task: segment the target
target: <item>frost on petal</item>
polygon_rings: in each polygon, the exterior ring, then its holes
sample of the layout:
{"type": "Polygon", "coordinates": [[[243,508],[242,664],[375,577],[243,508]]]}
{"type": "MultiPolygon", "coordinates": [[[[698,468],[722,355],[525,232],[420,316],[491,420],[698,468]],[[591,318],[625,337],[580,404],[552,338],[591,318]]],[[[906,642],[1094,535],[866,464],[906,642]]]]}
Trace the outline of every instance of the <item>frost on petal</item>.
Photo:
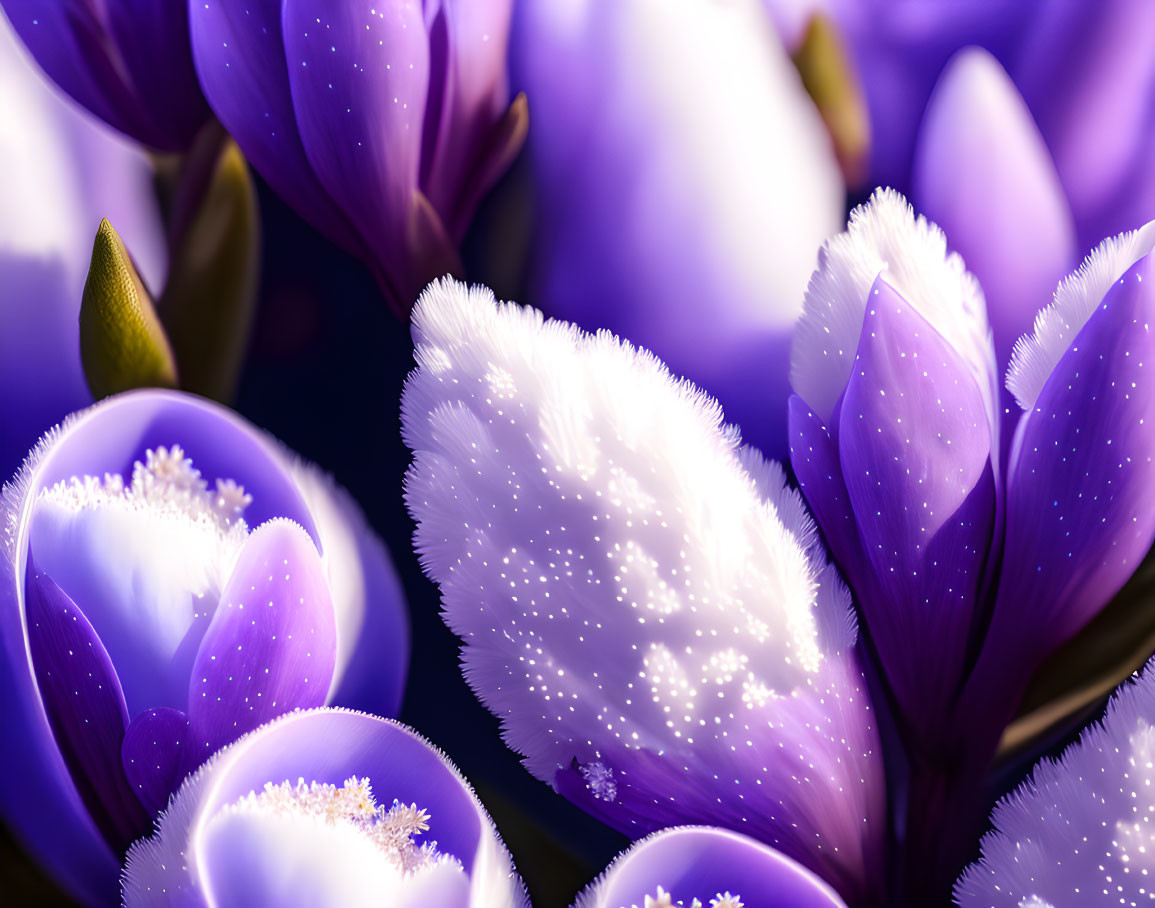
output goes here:
{"type": "Polygon", "coordinates": [[[1102,722],[1092,726],[1056,760],[1042,759],[1029,779],[996,806],[991,818],[994,830],[983,839],[981,859],[965,871],[956,885],[955,896],[962,908],[1040,908],[1048,905],[1087,908],[1147,904],[1152,900],[1151,875],[1155,868],[1155,670],[1150,662],[1141,676],[1117,692],[1102,722]]]}
{"type": "Polygon", "coordinates": [[[1080,331],[1101,303],[1108,290],[1137,262],[1155,249],[1155,220],[1141,228],[1103,241],[1084,261],[1078,271],[1064,279],[1055,291],[1053,302],[1036,316],[1033,333],[1016,341],[1006,380],[1007,387],[1024,410],[1032,409],[1047,380],[1080,331]]]}
{"type": "Polygon", "coordinates": [[[826,561],[798,495],[784,486],[781,468],[761,462],[723,422],[719,406],[691,385],[675,381],[655,358],[604,333],[592,336],[513,304],[496,304],[490,292],[443,280],[428,287],[414,314],[417,368],[406,385],[402,406],[404,438],[416,455],[407,479],[406,500],[418,524],[416,543],[426,571],[441,587],[447,621],[465,642],[465,670],[476,692],[502,720],[507,742],[525,756],[528,769],[589,811],[634,836],[676,823],[699,822],[738,828],[787,852],[850,892],[863,886],[881,789],[876,737],[862,679],[850,650],[856,634],[847,616],[849,597],[826,561]]]}
{"type": "Polygon", "coordinates": [[[819,262],[807,288],[803,314],[796,328],[791,354],[791,385],[825,425],[830,424],[838,400],[849,379],[862,330],[868,294],[879,273],[936,330],[952,344],[975,378],[994,424],[997,396],[996,372],[991,335],[981,288],[956,253],[947,253],[946,237],[938,227],[914,213],[906,199],[894,190],[880,189],[864,204],[852,212],[847,230],[827,241],[819,252],[819,262]]]}

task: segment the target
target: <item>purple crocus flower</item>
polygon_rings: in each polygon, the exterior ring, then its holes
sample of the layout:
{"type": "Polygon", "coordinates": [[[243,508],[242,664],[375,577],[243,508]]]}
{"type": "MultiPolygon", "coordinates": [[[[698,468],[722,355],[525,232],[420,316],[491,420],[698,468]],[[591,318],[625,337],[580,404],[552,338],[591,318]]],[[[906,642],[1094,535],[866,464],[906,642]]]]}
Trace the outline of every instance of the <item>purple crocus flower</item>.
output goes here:
{"type": "Polygon", "coordinates": [[[678,827],[658,832],[639,842],[615,860],[602,876],[579,896],[576,908],[755,908],[845,908],[845,903],[819,878],[785,856],[744,835],[709,827],[678,827]]]}
{"type": "Polygon", "coordinates": [[[465,673],[477,693],[502,721],[504,735],[532,773],[582,808],[635,838],[674,824],[706,824],[741,830],[822,875],[850,902],[870,903],[880,891],[885,833],[884,788],[877,731],[854,648],[856,633],[846,589],[828,563],[798,494],[785,487],[783,470],[740,442],[713,399],[670,375],[655,358],[604,333],[593,336],[448,280],[428,287],[413,313],[417,367],[408,380],[402,401],[403,435],[414,452],[405,498],[418,525],[415,542],[427,574],[440,585],[447,622],[464,640],[465,673]]]}
{"type": "Polygon", "coordinates": [[[758,1],[580,0],[566,3],[522,3],[517,6],[512,57],[515,74],[534,108],[534,124],[528,141],[537,219],[530,264],[534,298],[546,312],[592,330],[606,328],[657,353],[676,372],[712,390],[748,440],[770,455],[784,457],[789,339],[819,243],[838,230],[844,218],[845,192],[828,134],[758,1]]]}
{"type": "Polygon", "coordinates": [[[4,18],[0,18],[0,210],[5,214],[0,225],[0,351],[0,476],[11,476],[42,432],[71,412],[92,402],[80,362],[77,317],[97,226],[106,216],[115,222],[134,252],[139,269],[151,286],[162,285],[165,258],[159,214],[152,189],[152,173],[144,154],[59,96],[38,72],[4,18]]]}
{"type": "Polygon", "coordinates": [[[421,287],[432,277],[461,270],[456,250],[481,195],[503,173],[525,138],[525,105],[510,105],[505,59],[511,0],[410,0],[378,4],[335,4],[321,0],[250,1],[209,0],[189,6],[195,64],[210,105],[253,165],[283,198],[330,240],[368,263],[393,307],[405,315],[421,287]]]}
{"type": "Polygon", "coordinates": [[[1114,694],[1103,721],[1090,727],[1057,760],[1043,759],[1026,781],[995,808],[991,818],[995,830],[983,838],[981,860],[967,869],[955,887],[956,902],[964,908],[1102,908],[1150,903],[1154,834],[1155,803],[1155,668],[1151,662],[1140,676],[1114,694]]]}
{"type": "Polygon", "coordinates": [[[181,0],[67,0],[45,3],[40,0],[3,0],[2,6],[16,31],[49,77],[68,94],[107,124],[149,147],[164,151],[185,151],[211,115],[200,90],[193,67],[189,43],[188,6],[181,0]]]}
{"type": "Polygon", "coordinates": [[[113,397],[71,417],[42,440],[3,492],[4,557],[0,567],[0,667],[0,761],[11,784],[0,789],[4,818],[28,848],[71,892],[89,901],[106,902],[115,889],[120,856],[190,771],[221,746],[285,711],[332,702],[396,711],[407,666],[407,627],[401,593],[386,553],[345,491],[225,408],[178,392],[140,391],[113,397]]]}
{"type": "MultiPolygon", "coordinates": [[[[935,226],[915,216],[901,196],[882,190],[852,214],[848,231],[824,245],[794,342],[790,412],[793,468],[821,529],[855,594],[890,686],[921,747],[937,739],[963,682],[970,678],[959,707],[986,717],[996,735],[1037,663],[1092,618],[1132,573],[1155,539],[1155,513],[1142,504],[1155,489],[1155,391],[1142,366],[1155,351],[1146,329],[1155,308],[1155,224],[1105,242],[1056,292],[1053,305],[1039,314],[1033,334],[1017,343],[1007,374],[1007,386],[1021,408],[1007,464],[999,463],[996,362],[981,291],[935,226]]],[[[948,735],[934,745],[948,750],[956,744],[948,735]]]]}
{"type": "Polygon", "coordinates": [[[154,835],[135,844],[129,852],[123,878],[123,903],[126,907],[306,905],[337,908],[387,905],[402,908],[513,908],[528,905],[509,857],[482,805],[454,766],[430,744],[405,726],[369,715],[331,708],[294,713],[270,722],[221,751],[185,782],[157,823],[154,835]]]}

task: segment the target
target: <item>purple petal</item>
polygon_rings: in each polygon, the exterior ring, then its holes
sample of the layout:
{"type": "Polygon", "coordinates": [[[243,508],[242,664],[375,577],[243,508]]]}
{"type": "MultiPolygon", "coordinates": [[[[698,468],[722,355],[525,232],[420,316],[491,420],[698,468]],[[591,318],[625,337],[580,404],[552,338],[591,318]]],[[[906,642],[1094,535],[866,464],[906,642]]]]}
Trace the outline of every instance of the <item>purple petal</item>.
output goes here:
{"type": "Polygon", "coordinates": [[[189,7],[198,3],[157,3],[153,0],[117,0],[106,5],[109,35],[115,44],[126,75],[133,89],[133,103],[148,114],[158,133],[168,140],[166,146],[183,151],[190,146],[201,128],[211,117],[194,70],[189,36],[189,7]]]}
{"type": "Polygon", "coordinates": [[[1093,4],[1039,4],[1018,62],[1012,71],[1050,147],[1079,225],[1080,248],[1084,251],[1103,238],[1141,225],[1155,217],[1155,180],[1150,178],[1150,148],[1155,132],[1155,56],[1155,6],[1142,0],[1107,0],[1093,4]]]}
{"type": "Polygon", "coordinates": [[[319,706],[325,702],[332,678],[336,648],[336,628],[332,601],[317,547],[303,530],[287,520],[273,520],[255,529],[244,547],[195,660],[190,681],[188,713],[200,758],[273,718],[292,709],[319,706]]]}
{"type": "Polygon", "coordinates": [[[506,62],[512,5],[511,0],[445,0],[430,26],[431,46],[431,79],[421,184],[435,209],[446,214],[448,233],[459,241],[473,212],[462,206],[463,199],[477,200],[468,183],[476,174],[479,153],[489,145],[489,138],[509,103],[506,62]]]}
{"type": "Polygon", "coordinates": [[[1030,329],[1035,315],[1049,300],[1055,286],[1076,261],[1076,243],[1073,219],[1051,157],[1025,103],[998,62],[984,50],[970,48],[955,55],[942,74],[925,114],[915,158],[914,201],[926,216],[940,225],[954,250],[960,253],[983,287],[999,363],[1008,363],[1013,343],[1030,329]]]}
{"type": "Polygon", "coordinates": [[[819,244],[839,227],[846,199],[829,137],[759,4],[695,3],[672,17],[660,2],[603,2],[582,4],[516,3],[512,65],[529,98],[531,126],[528,147],[540,217],[531,258],[534,300],[550,315],[571,320],[588,330],[607,329],[656,353],[671,369],[713,393],[748,440],[773,457],[786,453],[785,409],[790,338],[819,244]],[[765,118],[750,117],[752,109],[774,112],[765,118]]]}
{"type": "Polygon", "coordinates": [[[298,462],[289,466],[317,524],[321,549],[336,614],[337,638],[335,685],[328,703],[362,710],[386,717],[396,715],[400,708],[409,661],[409,631],[408,612],[401,584],[385,547],[368,524],[363,513],[350,494],[312,465],[298,462]]]}
{"type": "MultiPolygon", "coordinates": [[[[415,804],[429,813],[429,829],[421,840],[437,842],[438,851],[458,859],[478,891],[489,892],[493,905],[523,905],[509,859],[482,807],[456,769],[422,738],[403,726],[368,715],[335,710],[320,710],[283,716],[214,756],[202,771],[185,784],[159,822],[156,836],[135,844],[128,856],[124,880],[126,905],[143,904],[148,892],[162,886],[168,892],[197,892],[196,902],[214,904],[230,896],[224,885],[225,878],[239,869],[221,840],[213,841],[214,835],[227,833],[219,824],[229,815],[221,811],[270,782],[305,780],[340,785],[352,776],[369,780],[378,802],[415,804]]],[[[244,829],[238,826],[227,832],[239,846],[243,835],[279,835],[290,850],[305,847],[293,829],[244,829]]],[[[247,842],[243,847],[267,863],[270,857],[260,842],[247,842]]],[[[276,874],[263,880],[276,886],[276,874]]]]}
{"type": "Polygon", "coordinates": [[[362,244],[345,215],[318,180],[306,156],[296,122],[281,28],[281,3],[243,3],[232,0],[207,0],[189,4],[191,39],[198,74],[206,96],[218,118],[237,141],[250,163],[297,212],[330,240],[353,254],[362,254],[362,244]]]}
{"type": "Polygon", "coordinates": [[[1155,256],[1146,255],[1113,284],[1053,370],[1020,426],[1015,440],[1007,481],[1007,533],[1002,576],[991,634],[992,649],[1001,648],[1026,666],[1063,641],[1094,616],[1133,572],[1155,538],[1155,512],[1147,505],[1155,493],[1155,389],[1147,365],[1155,355],[1148,326],[1155,320],[1155,256]]]}
{"type": "Polygon", "coordinates": [[[128,782],[145,808],[154,815],[164,808],[169,798],[195,764],[192,757],[192,740],[189,720],[183,712],[166,707],[149,710],[134,718],[126,730],[121,750],[122,763],[128,782]]]}
{"type": "Polygon", "coordinates": [[[862,547],[874,575],[870,579],[851,576],[882,663],[900,702],[911,715],[938,716],[961,679],[965,646],[991,536],[995,502],[991,463],[991,428],[983,396],[954,348],[880,276],[871,291],[856,361],[840,412],[839,449],[842,472],[858,525],[862,547]]]}
{"type": "Polygon", "coordinates": [[[710,827],[682,827],[656,833],[617,857],[602,876],[579,897],[581,908],[616,908],[628,905],[640,906],[656,895],[659,886],[678,904],[688,905],[697,898],[704,906],[727,891],[745,904],[769,908],[845,908],[845,904],[824,881],[787,857],[746,836],[710,827]]]}
{"type": "Polygon", "coordinates": [[[30,560],[26,581],[26,609],[30,653],[44,707],[61,752],[79,792],[92,817],[113,849],[119,851],[148,829],[148,818],[129,786],[120,759],[120,747],[129,718],[116,673],[105,649],[81,610],[47,575],[35,571],[30,560]]]}
{"type": "Polygon", "coordinates": [[[16,31],[48,75],[69,95],[109,125],[153,147],[166,148],[167,143],[134,100],[131,91],[117,67],[99,8],[88,0],[68,0],[64,2],[45,4],[36,0],[5,0],[4,11],[16,31]]]}
{"type": "Polygon", "coordinates": [[[424,115],[429,78],[429,46],[420,3],[411,0],[383,5],[372,13],[367,6],[336,5],[320,0],[287,0],[282,9],[285,49],[294,110],[305,152],[320,182],[369,245],[368,254],[386,272],[390,261],[404,260],[408,247],[408,225],[418,181],[424,115]]]}

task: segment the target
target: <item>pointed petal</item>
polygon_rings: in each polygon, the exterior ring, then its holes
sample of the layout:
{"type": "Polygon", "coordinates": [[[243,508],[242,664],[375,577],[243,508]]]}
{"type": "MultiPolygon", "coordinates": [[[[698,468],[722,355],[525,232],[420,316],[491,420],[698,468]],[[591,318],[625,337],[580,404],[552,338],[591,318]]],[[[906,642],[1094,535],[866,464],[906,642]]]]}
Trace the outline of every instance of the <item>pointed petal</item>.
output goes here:
{"type": "Polygon", "coordinates": [[[1016,649],[1017,659],[1039,659],[1089,621],[1135,570],[1155,539],[1155,514],[1145,504],[1155,492],[1155,388],[1147,365],[1155,355],[1149,328],[1155,316],[1155,222],[1137,233],[1105,242],[1057,292],[1054,306],[1039,315],[1034,336],[1018,347],[1008,384],[1031,408],[1019,425],[1008,473],[1006,547],[990,648],[1016,649]],[[1037,381],[1051,361],[1055,365],[1036,392],[1037,381]]]}
{"type": "Polygon", "coordinates": [[[677,385],[655,359],[603,334],[594,337],[449,281],[430,286],[413,314],[418,367],[406,386],[402,407],[404,437],[416,455],[405,488],[425,569],[441,588],[447,620],[464,640],[467,678],[503,723],[507,742],[526,756],[527,768],[597,815],[634,835],[674,822],[710,821],[745,828],[853,890],[866,884],[871,821],[881,787],[874,755],[875,736],[855,662],[847,652],[853,633],[827,647],[819,609],[843,616],[849,599],[818,588],[841,585],[826,570],[812,524],[777,466],[751,462],[714,402],[688,384],[677,385]],[[822,768],[800,777],[798,762],[822,768]],[[709,781],[722,775],[729,781],[718,790],[709,781]]]}
{"type": "Polygon", "coordinates": [[[386,549],[352,496],[314,465],[292,458],[288,466],[315,520],[325,571],[335,610],[337,645],[333,685],[328,702],[388,717],[396,715],[400,709],[409,662],[410,637],[407,605],[398,575],[386,549]]]}
{"type": "Polygon", "coordinates": [[[182,712],[166,706],[148,710],[133,719],[126,730],[121,750],[122,765],[129,784],[145,808],[154,815],[164,808],[171,794],[175,792],[187,774],[194,766],[191,730],[187,716],[182,712]]]}
{"type": "Polygon", "coordinates": [[[975,47],[956,53],[940,77],[925,114],[915,157],[913,198],[921,211],[943,229],[952,248],[960,253],[984,290],[999,363],[1008,361],[1013,343],[1028,330],[1038,309],[1049,299],[1055,284],[1075,263],[1076,241],[1073,218],[1052,159],[1026,105],[1007,74],[991,54],[975,47]]]}
{"type": "Polygon", "coordinates": [[[616,908],[629,905],[641,906],[661,888],[678,904],[690,905],[695,899],[705,906],[725,892],[743,903],[768,908],[845,908],[845,903],[818,877],[785,856],[744,835],[708,827],[682,827],[659,832],[639,842],[615,859],[606,872],[578,897],[577,908],[616,908]]]}
{"type": "Polygon", "coordinates": [[[872,289],[854,367],[840,411],[839,450],[841,468],[872,577],[850,575],[885,672],[901,705],[923,730],[944,711],[962,678],[965,647],[991,537],[995,506],[991,464],[991,429],[983,395],[953,347],[881,276],[872,289]]]}
{"type": "Polygon", "coordinates": [[[45,574],[37,572],[30,563],[26,583],[26,607],[30,653],[44,707],[60,750],[81,796],[107,841],[115,850],[121,850],[148,828],[148,818],[129,786],[120,759],[120,749],[128,717],[116,672],[98,636],[76,604],[45,574]]]}
{"type": "Polygon", "coordinates": [[[296,120],[306,155],[320,182],[366,242],[368,254],[382,269],[405,248],[405,230],[412,193],[417,189],[424,110],[429,77],[429,50],[420,3],[411,0],[385,5],[371,13],[367,6],[334,5],[323,0],[287,0],[282,9],[285,50],[296,120]]]}
{"type": "Polygon", "coordinates": [[[241,553],[192,666],[188,714],[200,758],[285,711],[324,704],[332,679],[336,648],[336,630],[333,604],[316,545],[301,528],[286,520],[272,520],[254,530],[241,553]]]}
{"type": "Polygon", "coordinates": [[[331,241],[354,254],[360,254],[363,245],[345,215],[321,184],[308,161],[296,121],[283,40],[280,3],[242,4],[223,0],[189,3],[191,39],[198,76],[215,114],[238,143],[250,163],[295,210],[331,241]]]}
{"type": "Polygon", "coordinates": [[[990,819],[995,829],[982,839],[982,858],[963,873],[955,887],[955,898],[962,908],[1025,908],[1074,905],[1096,908],[1149,902],[1152,865],[1151,815],[1155,812],[1155,669],[1150,662],[1141,677],[1121,688],[1111,701],[1104,722],[1091,725],[1057,760],[1044,759],[1037,764],[1031,777],[996,806],[990,819]]]}
{"type": "MultiPolygon", "coordinates": [[[[524,905],[524,898],[508,856],[480,802],[451,763],[414,732],[395,723],[364,714],[326,709],[284,715],[221,751],[187,781],[159,821],[156,834],[135,844],[128,854],[124,877],[124,900],[128,907],[169,904],[163,892],[180,894],[201,903],[214,904],[229,893],[216,883],[216,874],[236,869],[221,842],[212,843],[211,825],[237,801],[270,782],[303,780],[341,784],[352,776],[368,779],[379,800],[395,797],[399,802],[416,804],[429,813],[429,830],[422,838],[437,841],[439,852],[456,857],[470,878],[471,905],[524,905]]],[[[290,850],[304,846],[289,830],[283,837],[290,850]]],[[[245,846],[257,856],[265,846],[252,841],[245,846]]],[[[230,832],[236,843],[245,830],[235,827],[230,832]]]]}
{"type": "Polygon", "coordinates": [[[812,275],[791,350],[791,385],[824,425],[833,425],[837,404],[850,379],[871,288],[880,273],[923,319],[950,343],[982,394],[992,427],[996,426],[997,376],[982,291],[957,254],[948,254],[943,232],[914,212],[904,198],[891,190],[877,190],[867,203],[852,211],[847,231],[828,240],[820,250],[817,270],[812,275]]]}

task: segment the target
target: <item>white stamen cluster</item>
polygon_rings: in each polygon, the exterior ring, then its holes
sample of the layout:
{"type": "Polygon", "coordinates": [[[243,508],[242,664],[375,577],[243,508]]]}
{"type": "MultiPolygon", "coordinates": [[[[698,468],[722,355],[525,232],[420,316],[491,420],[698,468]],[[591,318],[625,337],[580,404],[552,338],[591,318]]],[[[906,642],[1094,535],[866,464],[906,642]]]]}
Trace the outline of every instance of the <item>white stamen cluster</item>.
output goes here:
{"type": "Polygon", "coordinates": [[[225,535],[234,527],[240,527],[242,537],[246,529],[241,515],[253,499],[236,481],[217,479],[215,491],[210,491],[207,483],[179,445],[168,448],[161,446],[145,451],[145,462],[135,461],[131,482],[127,487],[121,474],[106,473],[102,479],[93,476],[73,477],[46,490],[43,495],[54,503],[76,511],[116,503],[126,504],[155,512],[175,512],[194,520],[205,519],[225,535]]]}
{"type": "Polygon", "coordinates": [[[377,804],[369,780],[352,776],[340,787],[327,783],[307,782],[301,777],[294,786],[287,780],[279,785],[267,782],[261,793],[251,792],[227,809],[245,812],[258,812],[267,815],[317,818],[328,824],[350,826],[369,839],[395,868],[405,873],[412,873],[444,860],[455,860],[438,852],[436,842],[415,843],[413,838],[429,830],[429,813],[413,804],[406,805],[396,800],[388,807],[377,804]]]}
{"type": "MultiPolygon", "coordinates": [[[[683,901],[673,901],[671,894],[658,885],[655,896],[646,896],[643,908],[703,908],[703,902],[695,897],[688,905],[683,901]]],[[[745,908],[740,896],[727,892],[719,893],[709,901],[710,908],[745,908]]],[[[637,904],[632,908],[638,908],[637,904]]]]}

